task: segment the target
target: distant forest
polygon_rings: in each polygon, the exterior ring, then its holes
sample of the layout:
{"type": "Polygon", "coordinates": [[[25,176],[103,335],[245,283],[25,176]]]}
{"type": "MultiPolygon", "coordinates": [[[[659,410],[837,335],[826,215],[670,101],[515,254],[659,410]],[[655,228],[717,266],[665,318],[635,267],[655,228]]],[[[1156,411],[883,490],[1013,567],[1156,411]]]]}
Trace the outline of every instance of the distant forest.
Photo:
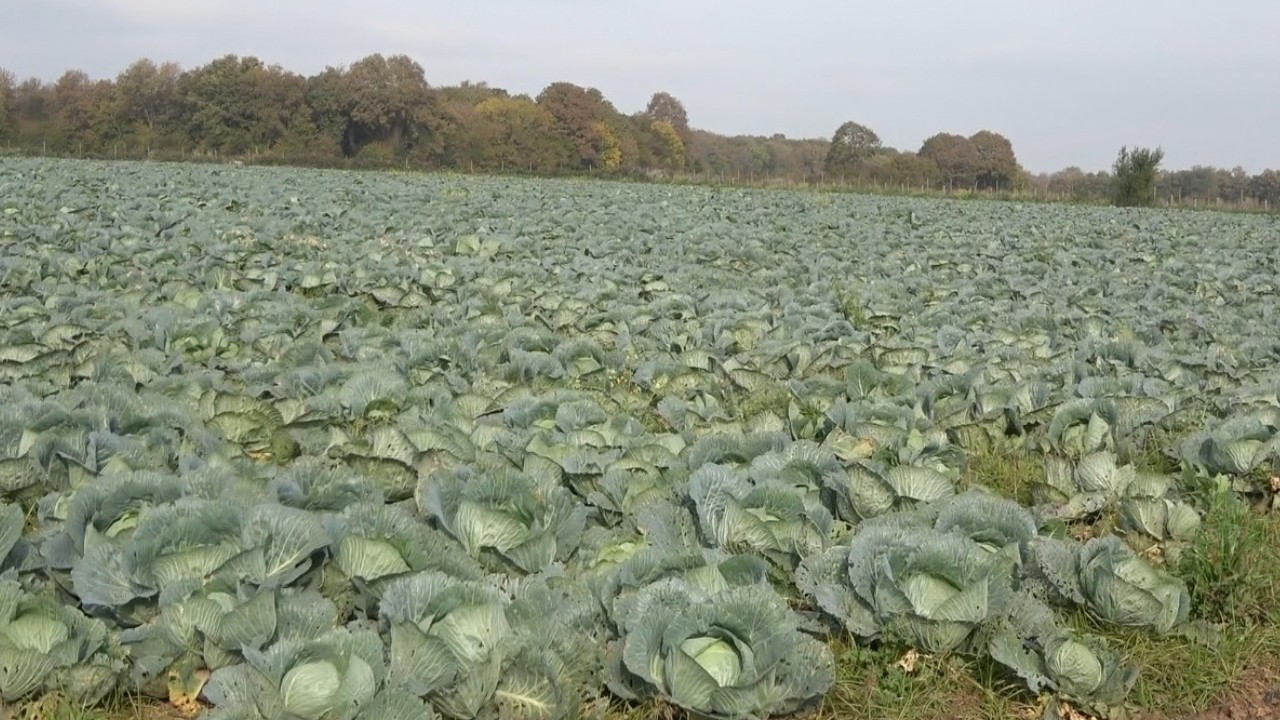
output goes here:
{"type": "MultiPolygon", "coordinates": [[[[811,184],[897,191],[983,191],[1034,194],[1083,201],[1107,199],[1111,174],[1070,168],[1049,174],[1030,174],[1021,167],[1009,139],[987,129],[968,136],[942,132],[927,138],[916,151],[887,148],[872,129],[851,121],[835,129],[831,138],[794,139],[783,136],[727,136],[691,127],[684,104],[667,92],[656,92],[644,109],[627,115],[596,90],[566,82],[552,82],[535,97],[514,94],[480,83],[432,87],[422,67],[407,56],[374,54],[343,68],[330,67],[310,78],[251,57],[228,55],[186,71],[172,62],[136,61],[114,79],[95,80],[81,70],[69,70],[51,85],[34,78],[21,81],[0,67],[0,147],[12,152],[76,157],[232,159],[316,166],[381,167],[540,174],[598,173],[632,177],[689,179],[746,184],[811,184]]],[[[1156,194],[1163,203],[1280,207],[1280,172],[1270,169],[1250,177],[1242,168],[1197,167],[1160,173],[1156,194]]]]}

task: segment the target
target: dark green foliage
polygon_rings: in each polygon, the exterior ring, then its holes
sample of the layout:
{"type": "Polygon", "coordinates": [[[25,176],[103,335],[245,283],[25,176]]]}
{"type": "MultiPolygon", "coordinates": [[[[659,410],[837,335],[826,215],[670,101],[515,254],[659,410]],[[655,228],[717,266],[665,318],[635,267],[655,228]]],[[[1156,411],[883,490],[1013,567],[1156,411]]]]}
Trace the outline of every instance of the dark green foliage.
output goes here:
{"type": "Polygon", "coordinates": [[[1159,166],[1164,156],[1163,149],[1133,148],[1122,147],[1113,168],[1112,191],[1112,202],[1119,206],[1150,206],[1155,204],[1155,190],[1159,166]]]}
{"type": "Polygon", "coordinates": [[[841,125],[834,135],[824,162],[825,172],[833,177],[845,174],[852,176],[859,171],[860,164],[868,160],[882,149],[882,142],[878,135],[867,127],[851,121],[841,125]]]}

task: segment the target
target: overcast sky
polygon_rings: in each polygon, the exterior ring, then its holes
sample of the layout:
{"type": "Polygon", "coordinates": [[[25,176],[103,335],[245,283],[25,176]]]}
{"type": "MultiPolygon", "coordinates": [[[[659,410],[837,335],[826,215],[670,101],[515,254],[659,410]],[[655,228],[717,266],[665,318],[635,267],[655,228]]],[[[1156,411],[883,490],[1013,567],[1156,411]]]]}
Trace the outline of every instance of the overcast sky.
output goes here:
{"type": "Polygon", "coordinates": [[[68,68],[83,69],[94,77],[112,77],[138,57],[176,61],[188,69],[225,54],[252,55],[307,75],[375,52],[408,54],[422,64],[433,86],[470,79],[531,96],[554,80],[598,87],[624,113],[642,109],[652,92],[665,89],[684,101],[693,125],[718,132],[826,137],[849,118],[873,128],[889,146],[915,150],[932,133],[990,129],[1008,135],[1023,166],[1035,172],[1076,165],[1089,169],[1107,168],[1121,144],[1163,145],[1169,169],[1201,164],[1244,167],[1252,173],[1280,162],[1280,0],[1075,0],[1069,3],[1028,0],[908,0],[871,2],[722,0],[363,0],[0,0],[0,65],[20,76],[52,80],[68,68]]]}

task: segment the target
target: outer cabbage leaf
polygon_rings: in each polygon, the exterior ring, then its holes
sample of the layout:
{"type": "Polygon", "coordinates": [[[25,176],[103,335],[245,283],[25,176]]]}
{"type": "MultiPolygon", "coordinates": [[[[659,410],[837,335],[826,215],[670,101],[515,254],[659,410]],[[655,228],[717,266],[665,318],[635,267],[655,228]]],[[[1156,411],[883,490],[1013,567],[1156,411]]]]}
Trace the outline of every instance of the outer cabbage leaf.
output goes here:
{"type": "Polygon", "coordinates": [[[454,473],[438,474],[423,479],[419,486],[417,499],[420,510],[437,522],[475,558],[490,553],[500,556],[522,571],[529,573],[545,569],[557,560],[564,561],[575,551],[580,541],[586,517],[586,508],[564,487],[539,482],[524,474],[509,470],[482,472],[463,468],[454,473]]]}
{"type": "Polygon", "coordinates": [[[776,484],[753,485],[744,476],[724,466],[708,464],[696,471],[690,479],[689,494],[697,509],[700,528],[710,543],[731,552],[754,551],[775,559],[785,566],[794,567],[797,560],[825,548],[830,538],[832,519],[828,511],[815,501],[806,507],[804,496],[792,488],[776,484]]]}
{"type": "Polygon", "coordinates": [[[74,608],[26,593],[15,580],[0,580],[0,702],[13,703],[43,691],[66,693],[75,703],[94,704],[114,688],[119,669],[105,653],[108,637],[107,628],[101,621],[88,618],[74,608]]]}
{"type": "Polygon", "coordinates": [[[853,464],[839,483],[835,478],[823,478],[836,484],[827,486],[834,494],[837,514],[843,520],[852,523],[886,514],[896,509],[910,508],[919,503],[932,503],[954,495],[956,487],[950,478],[933,468],[914,466],[894,466],[880,471],[873,465],[853,464]]]}
{"type": "Polygon", "coordinates": [[[213,718],[261,718],[265,720],[348,720],[376,699],[384,678],[383,650],[381,641],[373,631],[339,629],[317,638],[305,641],[281,640],[263,652],[246,651],[247,662],[215,670],[203,692],[216,708],[208,714],[213,718]]]}
{"type": "Polygon", "coordinates": [[[498,647],[512,634],[505,614],[506,600],[495,588],[476,582],[457,580],[435,571],[426,571],[402,577],[391,582],[384,592],[381,609],[390,627],[389,683],[416,695],[453,708],[466,708],[472,715],[491,699],[500,678],[502,655],[498,647]]]}

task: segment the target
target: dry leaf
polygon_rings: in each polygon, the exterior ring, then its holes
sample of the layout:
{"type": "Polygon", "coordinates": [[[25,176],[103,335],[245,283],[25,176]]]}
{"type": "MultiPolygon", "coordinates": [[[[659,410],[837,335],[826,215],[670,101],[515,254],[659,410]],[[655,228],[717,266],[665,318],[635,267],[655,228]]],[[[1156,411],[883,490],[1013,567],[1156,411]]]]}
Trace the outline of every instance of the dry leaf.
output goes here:
{"type": "Polygon", "coordinates": [[[184,716],[194,718],[203,712],[205,706],[199,701],[199,696],[210,676],[210,670],[201,668],[194,671],[189,679],[184,679],[179,672],[171,671],[169,675],[168,689],[169,703],[184,716]]]}
{"type": "Polygon", "coordinates": [[[1060,701],[1059,706],[1059,717],[1063,720],[1092,720],[1092,716],[1087,715],[1079,711],[1069,703],[1065,701],[1060,701]]]}
{"type": "Polygon", "coordinates": [[[1163,566],[1165,563],[1163,548],[1158,544],[1154,544],[1139,554],[1154,566],[1163,566]]]}
{"type": "Polygon", "coordinates": [[[58,700],[54,695],[46,695],[38,699],[23,704],[10,706],[0,705],[0,718],[7,720],[48,720],[54,717],[57,710],[58,700]]]}
{"type": "Polygon", "coordinates": [[[1056,703],[1056,699],[1053,695],[1047,694],[1041,694],[1034,705],[1025,707],[1019,712],[1020,716],[1026,720],[1040,720],[1046,716],[1046,710],[1050,707],[1052,703],[1056,703]]]}
{"type": "Polygon", "coordinates": [[[908,651],[905,655],[896,662],[895,666],[900,668],[905,672],[909,674],[914,673],[919,659],[918,653],[913,649],[908,651]]]}
{"type": "Polygon", "coordinates": [[[1085,523],[1076,523],[1069,526],[1069,531],[1073,538],[1081,542],[1087,542],[1095,537],[1095,530],[1093,526],[1085,523]]]}

